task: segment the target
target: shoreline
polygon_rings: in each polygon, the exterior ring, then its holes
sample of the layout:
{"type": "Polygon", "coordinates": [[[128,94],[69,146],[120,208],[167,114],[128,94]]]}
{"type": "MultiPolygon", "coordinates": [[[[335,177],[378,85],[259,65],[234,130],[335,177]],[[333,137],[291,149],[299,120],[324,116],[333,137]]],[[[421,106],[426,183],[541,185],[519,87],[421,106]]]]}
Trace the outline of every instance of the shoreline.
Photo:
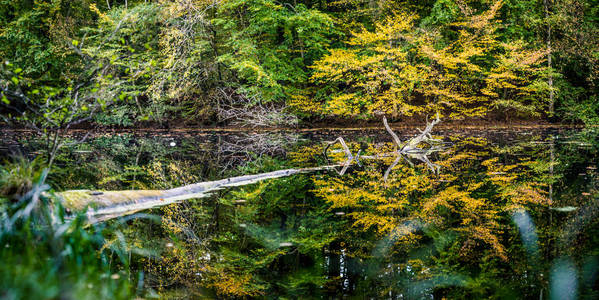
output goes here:
{"type": "MultiPolygon", "coordinates": [[[[149,126],[114,127],[104,126],[90,126],[89,124],[76,128],[71,128],[67,132],[72,133],[89,132],[115,132],[119,133],[136,132],[222,132],[305,132],[332,131],[354,131],[385,130],[383,123],[371,121],[363,124],[352,124],[349,122],[341,122],[337,124],[325,123],[303,123],[296,127],[260,127],[225,125],[221,126],[209,125],[193,125],[163,126],[156,124],[149,124],[149,126]]],[[[535,121],[527,122],[502,122],[480,121],[467,122],[461,121],[452,121],[442,122],[436,126],[436,129],[465,130],[470,129],[572,129],[595,127],[599,127],[599,125],[552,123],[535,121]]],[[[390,127],[400,129],[416,129],[423,126],[427,126],[425,122],[389,122],[390,127]]],[[[35,133],[35,130],[22,127],[13,127],[0,125],[0,132],[29,133],[35,133]]]]}

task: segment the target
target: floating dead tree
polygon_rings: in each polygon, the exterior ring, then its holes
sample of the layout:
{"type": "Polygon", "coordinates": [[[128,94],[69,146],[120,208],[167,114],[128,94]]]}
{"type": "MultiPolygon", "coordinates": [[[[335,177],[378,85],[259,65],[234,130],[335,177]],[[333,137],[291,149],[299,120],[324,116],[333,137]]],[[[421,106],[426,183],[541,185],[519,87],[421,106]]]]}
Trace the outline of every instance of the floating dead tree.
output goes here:
{"type": "Polygon", "coordinates": [[[406,143],[402,144],[400,140],[387,123],[386,117],[383,120],[385,127],[392,137],[398,148],[398,149],[395,153],[397,157],[393,164],[386,171],[384,178],[386,181],[391,169],[396,166],[401,158],[405,158],[408,163],[413,167],[413,163],[408,159],[406,157],[419,160],[425,163],[427,166],[433,173],[438,174],[440,169],[440,165],[431,162],[428,157],[430,154],[441,151],[444,147],[441,140],[436,138],[432,137],[431,132],[435,125],[436,125],[440,122],[439,113],[436,114],[436,119],[429,123],[427,118],[427,125],[424,130],[419,130],[420,134],[409,140],[406,143]],[[423,148],[419,146],[425,143],[429,148],[423,148]]]}
{"type": "MultiPolygon", "coordinates": [[[[353,155],[343,138],[339,137],[334,141],[328,142],[325,148],[325,154],[332,145],[339,143],[343,149],[337,151],[345,153],[345,162],[309,168],[301,168],[281,170],[260,174],[239,176],[215,181],[202,182],[166,190],[136,190],[114,191],[73,190],[56,193],[61,197],[66,208],[72,211],[82,211],[86,209],[89,222],[94,223],[103,221],[134,213],[143,210],[162,206],[187,200],[206,197],[219,190],[229,187],[248,185],[265,180],[290,176],[297,174],[328,170],[334,170],[342,176],[354,162],[360,166],[360,159],[381,159],[385,157],[396,157],[395,161],[387,170],[384,177],[386,181],[389,174],[402,158],[412,165],[411,159],[416,159],[425,163],[433,172],[437,173],[440,166],[431,162],[427,156],[442,149],[440,145],[440,140],[433,138],[430,133],[435,125],[440,122],[438,114],[436,120],[428,123],[425,129],[418,135],[402,144],[398,137],[389,126],[385,117],[383,121],[386,129],[392,137],[397,147],[397,151],[371,156],[362,156],[360,151],[353,155]],[[422,144],[427,144],[428,148],[421,147],[422,144]]],[[[240,200],[235,204],[241,204],[240,200]]]]}
{"type": "Polygon", "coordinates": [[[388,157],[395,157],[395,159],[385,172],[384,179],[386,181],[392,169],[403,159],[413,167],[413,163],[410,159],[416,159],[426,164],[433,173],[438,174],[440,169],[440,165],[431,162],[428,156],[433,153],[438,152],[444,149],[444,144],[440,139],[434,138],[431,134],[432,129],[441,121],[437,112],[436,119],[431,122],[427,120],[427,124],[424,130],[417,129],[421,133],[403,144],[395,132],[391,128],[388,123],[386,117],[383,117],[383,123],[387,132],[391,135],[393,142],[397,146],[397,150],[393,152],[374,155],[361,155],[361,150],[354,156],[342,137],[338,137],[335,141],[328,142],[324,150],[324,154],[328,161],[328,149],[333,145],[338,143],[343,147],[341,151],[345,153],[346,159],[342,164],[342,170],[335,169],[340,175],[344,174],[353,162],[360,164],[360,159],[382,159],[388,157]],[[421,147],[424,143],[427,147],[421,147]]]}
{"type": "Polygon", "coordinates": [[[81,211],[88,208],[87,215],[90,223],[95,223],[134,213],[143,210],[162,206],[187,200],[207,197],[214,192],[225,188],[252,184],[264,180],[290,176],[296,174],[313,172],[323,170],[329,170],[339,166],[337,165],[304,168],[280,170],[261,174],[239,176],[215,181],[202,182],[166,190],[135,190],[113,191],[73,190],[56,193],[62,198],[64,206],[72,211],[81,211]]]}

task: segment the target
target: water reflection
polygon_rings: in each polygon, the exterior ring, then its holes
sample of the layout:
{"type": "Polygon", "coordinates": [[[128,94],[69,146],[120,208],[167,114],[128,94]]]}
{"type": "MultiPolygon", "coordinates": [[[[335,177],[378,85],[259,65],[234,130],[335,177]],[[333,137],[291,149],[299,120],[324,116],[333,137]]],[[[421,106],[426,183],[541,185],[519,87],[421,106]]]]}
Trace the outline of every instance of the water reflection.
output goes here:
{"type": "MultiPolygon", "coordinates": [[[[412,153],[426,156],[426,160],[411,156],[408,150],[402,156],[394,155],[403,149],[384,130],[363,132],[219,134],[191,133],[153,136],[132,134],[98,136],[87,143],[62,153],[50,178],[52,185],[65,189],[165,189],[197,182],[285,169],[340,164],[339,172],[321,171],[311,174],[300,174],[219,191],[209,197],[166,206],[149,212],[161,216],[161,224],[141,219],[131,219],[127,238],[140,247],[156,250],[160,255],[139,259],[136,268],[146,271],[145,284],[163,294],[212,297],[363,298],[408,299],[417,298],[547,298],[558,299],[598,297],[597,266],[599,253],[597,179],[597,155],[599,135],[594,129],[579,131],[515,131],[455,132],[448,130],[435,132],[438,143],[420,148],[436,150],[412,153]],[[327,144],[342,135],[342,142],[327,144]]],[[[37,147],[35,141],[22,139],[9,148],[21,147],[23,153],[33,153],[37,147]]],[[[405,141],[419,133],[407,132],[397,139],[405,141]]]]}

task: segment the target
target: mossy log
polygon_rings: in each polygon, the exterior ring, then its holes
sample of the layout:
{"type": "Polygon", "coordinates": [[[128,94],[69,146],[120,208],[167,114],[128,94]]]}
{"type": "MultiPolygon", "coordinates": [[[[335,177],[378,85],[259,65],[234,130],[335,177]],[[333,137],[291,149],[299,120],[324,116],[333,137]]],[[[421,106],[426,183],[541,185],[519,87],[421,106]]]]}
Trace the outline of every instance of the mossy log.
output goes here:
{"type": "Polygon", "coordinates": [[[80,190],[71,190],[57,193],[63,202],[65,207],[73,212],[81,212],[87,209],[87,215],[91,223],[95,223],[130,214],[143,210],[162,206],[185,200],[205,197],[218,190],[228,187],[247,185],[264,180],[290,176],[295,174],[332,169],[339,165],[331,165],[312,168],[288,169],[253,175],[247,175],[235,177],[214,181],[203,182],[166,190],[134,190],[112,191],[80,190]]]}

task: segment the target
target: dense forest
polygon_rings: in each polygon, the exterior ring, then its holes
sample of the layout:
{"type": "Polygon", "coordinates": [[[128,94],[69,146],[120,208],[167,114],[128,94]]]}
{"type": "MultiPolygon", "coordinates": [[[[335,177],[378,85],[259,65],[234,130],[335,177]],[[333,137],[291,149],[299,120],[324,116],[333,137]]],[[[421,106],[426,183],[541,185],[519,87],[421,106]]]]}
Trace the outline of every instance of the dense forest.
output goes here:
{"type": "Polygon", "coordinates": [[[0,70],[1,108],[4,121],[28,126],[62,128],[80,123],[116,126],[150,123],[163,124],[247,124],[267,126],[290,126],[302,121],[329,120],[342,122],[374,119],[383,113],[398,122],[439,112],[444,120],[467,120],[510,121],[516,119],[544,120],[593,124],[598,123],[599,37],[599,3],[593,0],[419,1],[349,0],[323,1],[224,0],[138,1],[92,1],[24,0],[3,2],[0,6],[0,56],[4,62],[0,70]]]}
{"type": "Polygon", "coordinates": [[[599,94],[599,0],[434,0],[412,1],[380,0],[98,0],[0,0],[0,299],[579,299],[599,299],[599,94]]]}

